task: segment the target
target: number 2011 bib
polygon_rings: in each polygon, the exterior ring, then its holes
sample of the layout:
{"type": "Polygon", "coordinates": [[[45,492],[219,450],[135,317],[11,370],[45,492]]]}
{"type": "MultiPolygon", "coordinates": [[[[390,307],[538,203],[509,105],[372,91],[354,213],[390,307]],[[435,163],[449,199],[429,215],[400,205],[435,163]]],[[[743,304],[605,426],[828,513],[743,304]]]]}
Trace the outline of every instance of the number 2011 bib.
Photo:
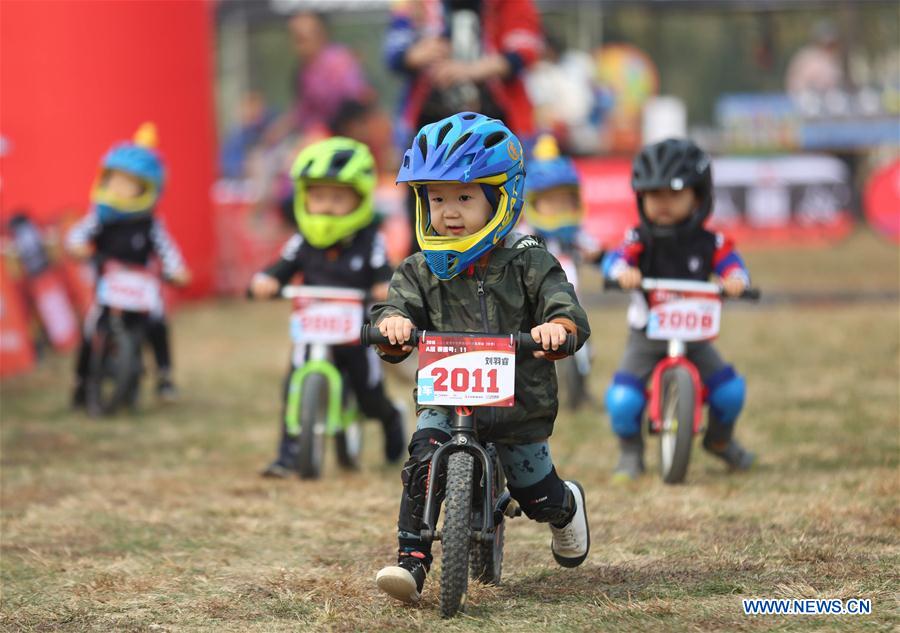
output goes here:
{"type": "Polygon", "coordinates": [[[515,343],[510,336],[459,335],[451,336],[424,334],[419,342],[419,365],[417,387],[417,402],[421,404],[508,407],[514,405],[515,377],[515,343]]]}

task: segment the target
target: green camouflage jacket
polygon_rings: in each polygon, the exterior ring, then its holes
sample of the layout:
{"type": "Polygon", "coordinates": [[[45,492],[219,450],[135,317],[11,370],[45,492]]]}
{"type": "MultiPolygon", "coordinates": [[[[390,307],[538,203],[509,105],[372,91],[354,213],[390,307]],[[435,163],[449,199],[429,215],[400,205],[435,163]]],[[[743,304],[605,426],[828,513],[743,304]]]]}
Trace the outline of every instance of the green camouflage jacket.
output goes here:
{"type": "MultiPolygon", "coordinates": [[[[401,315],[410,319],[417,328],[435,331],[510,333],[531,330],[534,326],[554,320],[563,324],[570,333],[576,332],[578,348],[591,335],[587,317],[559,263],[544,247],[539,239],[512,233],[490,253],[486,269],[478,267],[471,274],[467,271],[448,281],[442,281],[432,274],[422,253],[416,253],[404,260],[393,275],[387,300],[372,307],[372,321],[375,325],[388,316],[401,315]]],[[[517,359],[514,407],[481,408],[478,413],[478,431],[482,439],[512,444],[542,441],[551,434],[558,408],[557,379],[553,362],[521,354],[517,359]]],[[[378,353],[388,362],[398,362],[408,357],[382,349],[378,353]]]]}

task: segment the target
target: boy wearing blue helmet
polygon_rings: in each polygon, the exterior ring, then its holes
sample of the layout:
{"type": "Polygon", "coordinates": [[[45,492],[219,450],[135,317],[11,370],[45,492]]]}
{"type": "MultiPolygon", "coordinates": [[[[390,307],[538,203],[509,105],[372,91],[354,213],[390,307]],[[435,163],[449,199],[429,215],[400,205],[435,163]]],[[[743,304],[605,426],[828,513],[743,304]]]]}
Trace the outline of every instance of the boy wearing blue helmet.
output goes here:
{"type": "Polygon", "coordinates": [[[555,139],[550,135],[543,135],[536,144],[529,167],[526,185],[527,203],[524,209],[525,218],[530,228],[546,242],[548,250],[556,256],[563,254],[573,256],[576,260],[585,259],[592,262],[599,261],[601,249],[595,239],[582,229],[583,209],[581,198],[579,177],[572,159],[561,156],[555,139]]]}
{"type": "MultiPolygon", "coordinates": [[[[131,264],[147,265],[154,255],[161,261],[163,276],[177,285],[186,285],[191,279],[179,249],[166,230],[161,220],[153,214],[163,188],[165,176],[162,162],[154,149],[156,145],[156,131],[152,123],[146,123],[139,128],[133,142],[122,142],[115,145],[105,155],[91,193],[92,206],[87,215],[72,228],[67,237],[66,248],[76,257],[86,258],[93,255],[100,259],[113,259],[131,264]]],[[[177,393],[172,378],[168,331],[164,313],[161,306],[160,311],[150,315],[147,336],[153,348],[158,370],[157,393],[165,401],[175,400],[177,393]]],[[[84,382],[87,375],[90,351],[88,342],[98,314],[98,310],[92,310],[85,325],[85,334],[76,367],[76,383],[73,399],[74,406],[82,406],[86,400],[84,382]]]]}
{"type": "MultiPolygon", "coordinates": [[[[526,202],[524,214],[528,227],[544,240],[546,247],[561,263],[569,281],[578,289],[578,267],[583,262],[598,263],[603,254],[596,240],[586,231],[582,229],[583,211],[578,173],[572,159],[561,156],[555,138],[547,133],[538,139],[530,160],[526,185],[526,202]]],[[[590,399],[587,384],[591,368],[591,351],[589,345],[584,345],[567,366],[560,367],[569,387],[569,406],[575,410],[590,399]]]]}
{"type": "MultiPolygon", "coordinates": [[[[382,347],[379,352],[389,363],[402,361],[413,349],[406,344],[413,328],[440,331],[487,332],[530,331],[535,341],[542,342],[545,350],[517,363],[514,407],[488,409],[478,420],[479,437],[496,443],[512,495],[529,518],[551,525],[551,550],[558,563],[569,568],[582,564],[589,550],[589,536],[583,490],[577,482],[561,480],[552,463],[548,443],[558,408],[556,374],[550,360],[561,358],[558,348],[568,336],[575,336],[579,348],[590,334],[587,318],[556,259],[536,239],[511,233],[523,206],[525,170],[521,144],[504,124],[480,114],[463,112],[422,128],[405,154],[397,180],[412,185],[417,198],[416,236],[422,251],[407,258],[393,275],[387,300],[373,307],[373,321],[395,347],[382,347]]],[[[419,406],[417,428],[408,446],[410,457],[402,471],[403,488],[398,523],[399,552],[397,564],[381,569],[376,578],[379,589],[404,602],[418,602],[432,560],[430,545],[419,538],[430,459],[437,447],[450,438],[449,411],[444,407],[419,406]]]]}

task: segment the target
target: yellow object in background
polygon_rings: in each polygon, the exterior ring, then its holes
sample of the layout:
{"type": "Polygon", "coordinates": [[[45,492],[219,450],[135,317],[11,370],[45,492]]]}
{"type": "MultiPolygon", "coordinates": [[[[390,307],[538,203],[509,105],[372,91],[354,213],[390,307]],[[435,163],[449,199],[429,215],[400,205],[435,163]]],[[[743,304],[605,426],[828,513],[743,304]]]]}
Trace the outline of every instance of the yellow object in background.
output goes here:
{"type": "Polygon", "coordinates": [[[158,145],[158,134],[156,126],[153,122],[143,122],[134,135],[134,142],[138,145],[150,149],[155,149],[158,145]]]}

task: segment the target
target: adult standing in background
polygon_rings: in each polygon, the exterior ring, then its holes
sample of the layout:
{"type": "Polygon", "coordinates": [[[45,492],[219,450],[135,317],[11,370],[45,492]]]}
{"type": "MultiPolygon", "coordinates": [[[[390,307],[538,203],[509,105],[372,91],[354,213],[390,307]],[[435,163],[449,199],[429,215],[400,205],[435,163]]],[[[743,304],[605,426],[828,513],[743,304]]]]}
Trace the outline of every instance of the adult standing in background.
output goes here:
{"type": "MultiPolygon", "coordinates": [[[[407,78],[395,129],[397,146],[408,147],[415,130],[460,111],[475,111],[502,120],[525,142],[535,134],[532,108],[523,80],[523,71],[540,57],[544,45],[539,15],[531,0],[399,0],[394,3],[384,49],[387,65],[407,78]]],[[[413,196],[407,202],[412,223],[415,211],[413,196]]],[[[418,250],[414,239],[411,250],[418,250]]]]}
{"type": "Polygon", "coordinates": [[[295,14],[289,21],[289,28],[293,44],[299,63],[295,84],[295,103],[293,108],[280,117],[267,132],[266,139],[269,144],[278,142],[294,131],[302,135],[312,132],[322,133],[327,130],[328,123],[345,101],[368,102],[372,96],[372,90],[354,53],[346,46],[332,42],[325,18],[320,14],[306,11],[295,14]]]}
{"type": "Polygon", "coordinates": [[[814,25],[811,34],[811,43],[798,50],[792,57],[787,67],[785,80],[787,92],[792,95],[821,94],[845,88],[845,76],[841,58],[841,46],[838,30],[831,21],[821,20],[814,25]]]}

